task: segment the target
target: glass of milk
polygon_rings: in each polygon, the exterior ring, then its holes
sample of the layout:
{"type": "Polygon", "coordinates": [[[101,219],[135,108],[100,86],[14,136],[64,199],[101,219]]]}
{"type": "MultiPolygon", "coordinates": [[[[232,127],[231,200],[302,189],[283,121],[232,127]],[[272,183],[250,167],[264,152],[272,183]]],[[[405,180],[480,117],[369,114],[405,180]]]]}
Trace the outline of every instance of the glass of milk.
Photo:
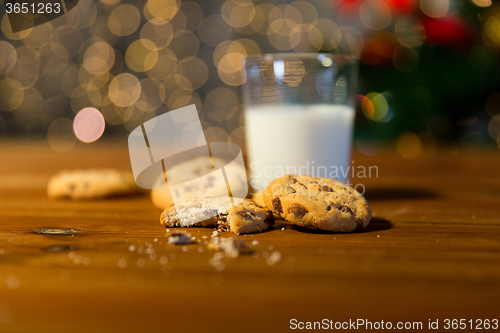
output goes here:
{"type": "Polygon", "coordinates": [[[264,189],[273,180],[286,174],[304,174],[335,179],[346,183],[349,179],[351,160],[351,146],[355,107],[355,95],[357,87],[358,64],[356,59],[348,57],[329,54],[290,54],[271,54],[260,57],[247,57],[245,67],[246,81],[244,85],[246,145],[251,186],[256,190],[264,189]]]}

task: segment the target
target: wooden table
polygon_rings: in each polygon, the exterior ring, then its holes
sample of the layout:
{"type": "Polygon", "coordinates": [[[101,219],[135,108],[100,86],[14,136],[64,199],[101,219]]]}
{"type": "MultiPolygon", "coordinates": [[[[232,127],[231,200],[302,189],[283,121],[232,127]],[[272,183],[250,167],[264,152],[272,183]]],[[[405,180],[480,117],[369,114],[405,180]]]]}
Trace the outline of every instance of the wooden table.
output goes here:
{"type": "MultiPolygon", "coordinates": [[[[378,166],[378,178],[354,179],[366,185],[366,195],[373,209],[374,217],[366,232],[347,234],[322,233],[279,224],[272,231],[239,237],[249,242],[257,240],[256,255],[223,260],[224,270],[217,270],[208,262],[214,253],[202,243],[185,247],[166,244],[165,231],[159,224],[160,210],[154,208],[148,196],[86,202],[49,200],[45,194],[46,182],[58,170],[91,167],[114,167],[131,170],[125,138],[114,142],[78,144],[67,153],[56,153],[44,142],[1,142],[0,148],[0,332],[187,332],[278,332],[290,330],[290,319],[309,323],[326,319],[341,323],[361,319],[377,322],[422,322],[425,330],[429,321],[439,320],[441,331],[447,319],[480,319],[500,319],[500,154],[499,150],[465,151],[444,149],[431,156],[410,161],[389,150],[370,157],[354,154],[355,165],[378,166]],[[282,262],[270,266],[265,258],[276,250],[282,254],[282,262]],[[63,234],[45,234],[43,228],[62,229],[63,234]]],[[[195,237],[210,236],[213,230],[198,228],[189,230],[195,237]]]]}

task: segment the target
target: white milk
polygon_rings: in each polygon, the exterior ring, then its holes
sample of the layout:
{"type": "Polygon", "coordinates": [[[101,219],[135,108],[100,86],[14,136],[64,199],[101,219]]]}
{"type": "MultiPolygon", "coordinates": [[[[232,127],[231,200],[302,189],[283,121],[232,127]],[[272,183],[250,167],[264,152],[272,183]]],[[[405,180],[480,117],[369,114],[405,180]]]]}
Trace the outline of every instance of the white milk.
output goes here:
{"type": "Polygon", "coordinates": [[[307,174],[317,176],[334,178],[345,183],[349,179],[352,133],[355,110],[349,106],[321,104],[314,105],[288,105],[277,107],[254,107],[245,110],[246,134],[246,140],[250,171],[250,179],[252,187],[256,189],[263,189],[274,179],[288,173],[295,174],[307,174]]]}

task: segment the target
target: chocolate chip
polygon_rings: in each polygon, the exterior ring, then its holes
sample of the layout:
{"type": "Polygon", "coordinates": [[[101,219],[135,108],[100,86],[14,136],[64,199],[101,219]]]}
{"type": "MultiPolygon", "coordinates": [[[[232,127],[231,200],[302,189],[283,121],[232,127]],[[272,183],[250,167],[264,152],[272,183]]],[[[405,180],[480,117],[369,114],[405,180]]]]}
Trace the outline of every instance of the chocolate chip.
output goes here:
{"type": "Polygon", "coordinates": [[[276,212],[277,211],[280,215],[283,212],[281,202],[279,197],[275,197],[272,201],[272,205],[276,212]]]}
{"type": "Polygon", "coordinates": [[[351,215],[353,214],[352,210],[348,207],[344,205],[340,207],[339,210],[344,213],[350,213],[351,215]]]}
{"type": "Polygon", "coordinates": [[[293,204],[288,211],[298,217],[302,217],[308,212],[306,208],[303,206],[299,204],[293,204]]]}
{"type": "Polygon", "coordinates": [[[286,186],[285,188],[285,192],[290,194],[295,193],[296,193],[296,190],[289,186],[286,186]]]}
{"type": "Polygon", "coordinates": [[[250,220],[254,218],[255,216],[255,215],[249,212],[245,212],[241,211],[236,213],[237,215],[244,218],[245,219],[250,220]]]}
{"type": "Polygon", "coordinates": [[[289,177],[289,182],[293,183],[291,184],[298,182],[298,180],[297,179],[293,177],[289,177]]]}
{"type": "Polygon", "coordinates": [[[328,186],[327,185],[323,185],[319,187],[320,191],[329,192],[334,192],[334,190],[328,186]]]}
{"type": "Polygon", "coordinates": [[[306,188],[307,189],[309,188],[304,184],[300,182],[298,182],[298,184],[306,188]]]}
{"type": "Polygon", "coordinates": [[[327,206],[326,209],[328,211],[330,211],[332,207],[331,206],[327,206]]]}
{"type": "Polygon", "coordinates": [[[356,220],[357,224],[356,228],[353,230],[357,230],[356,231],[364,229],[363,222],[360,220],[358,219],[356,220]]]}

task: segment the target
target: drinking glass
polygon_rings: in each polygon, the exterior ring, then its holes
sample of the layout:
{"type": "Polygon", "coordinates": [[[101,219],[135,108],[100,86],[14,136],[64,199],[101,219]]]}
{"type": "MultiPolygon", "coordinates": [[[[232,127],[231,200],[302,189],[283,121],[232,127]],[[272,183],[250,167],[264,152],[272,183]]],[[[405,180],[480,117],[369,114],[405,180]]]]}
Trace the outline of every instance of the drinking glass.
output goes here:
{"type": "Polygon", "coordinates": [[[272,180],[286,174],[304,174],[335,179],[344,182],[349,180],[353,125],[355,112],[355,94],[357,89],[358,61],[353,58],[329,54],[270,54],[259,57],[247,57],[245,63],[246,80],[243,86],[245,106],[244,112],[247,154],[250,176],[250,185],[256,190],[264,189],[272,180]]]}

